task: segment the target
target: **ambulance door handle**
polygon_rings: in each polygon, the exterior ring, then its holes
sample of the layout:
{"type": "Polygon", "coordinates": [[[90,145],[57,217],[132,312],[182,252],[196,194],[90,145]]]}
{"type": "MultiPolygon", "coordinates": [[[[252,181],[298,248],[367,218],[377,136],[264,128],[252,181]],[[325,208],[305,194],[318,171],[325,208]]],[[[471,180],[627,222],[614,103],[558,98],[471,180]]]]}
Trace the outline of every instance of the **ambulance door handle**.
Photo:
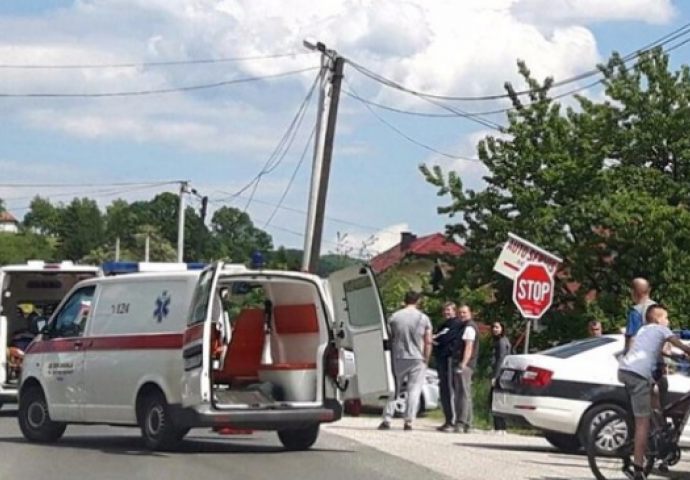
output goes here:
{"type": "Polygon", "coordinates": [[[73,345],[75,350],[79,350],[83,345],[83,342],[80,340],[76,341],[75,341],[73,345]]]}

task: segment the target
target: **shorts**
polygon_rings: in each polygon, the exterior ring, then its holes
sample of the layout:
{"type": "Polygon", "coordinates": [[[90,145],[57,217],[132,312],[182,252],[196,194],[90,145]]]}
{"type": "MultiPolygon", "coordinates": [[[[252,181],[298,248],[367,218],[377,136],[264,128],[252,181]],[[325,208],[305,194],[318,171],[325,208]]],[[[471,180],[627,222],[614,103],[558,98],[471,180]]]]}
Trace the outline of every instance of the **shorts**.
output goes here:
{"type": "Polygon", "coordinates": [[[633,413],[634,417],[643,418],[651,416],[652,406],[651,401],[652,381],[641,376],[635,373],[623,370],[618,370],[618,380],[623,383],[630,398],[633,413]]]}

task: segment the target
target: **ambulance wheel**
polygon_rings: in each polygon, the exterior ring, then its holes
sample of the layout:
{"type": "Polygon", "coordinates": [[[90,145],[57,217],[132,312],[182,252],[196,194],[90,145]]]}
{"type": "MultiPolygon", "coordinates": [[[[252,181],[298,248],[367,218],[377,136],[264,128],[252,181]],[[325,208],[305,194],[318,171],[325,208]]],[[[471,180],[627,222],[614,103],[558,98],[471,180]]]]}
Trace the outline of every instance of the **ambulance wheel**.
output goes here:
{"type": "Polygon", "coordinates": [[[18,414],[18,422],[23,435],[27,440],[37,443],[50,443],[59,440],[63,435],[67,426],[65,423],[51,421],[47,403],[43,392],[40,387],[32,387],[20,395],[18,414]]]}
{"type": "Polygon", "coordinates": [[[186,433],[174,426],[173,421],[170,415],[170,410],[166,400],[162,393],[158,392],[151,392],[142,399],[139,417],[140,426],[145,446],[147,449],[155,451],[162,451],[174,449],[186,433]]]}
{"type": "Polygon", "coordinates": [[[290,451],[300,451],[307,450],[313,446],[317,439],[319,434],[319,424],[306,427],[306,428],[282,430],[277,432],[279,439],[285,448],[290,451]]]}

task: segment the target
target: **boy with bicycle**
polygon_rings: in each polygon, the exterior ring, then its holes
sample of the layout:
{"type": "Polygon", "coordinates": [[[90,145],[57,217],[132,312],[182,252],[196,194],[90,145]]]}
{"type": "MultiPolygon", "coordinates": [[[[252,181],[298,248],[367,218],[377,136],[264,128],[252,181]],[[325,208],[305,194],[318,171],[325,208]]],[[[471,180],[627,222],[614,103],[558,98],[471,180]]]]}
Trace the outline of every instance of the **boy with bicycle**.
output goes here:
{"type": "Polygon", "coordinates": [[[669,328],[668,312],[663,306],[657,304],[649,306],[646,312],[647,323],[640,328],[627,352],[620,362],[618,373],[618,380],[624,384],[630,398],[632,410],[635,421],[635,428],[633,462],[633,472],[625,472],[632,480],[646,480],[643,467],[647,445],[648,433],[652,408],[652,395],[655,382],[655,372],[663,361],[662,357],[664,348],[667,342],[683,351],[686,355],[690,356],[690,348],[681,342],[669,328]]]}

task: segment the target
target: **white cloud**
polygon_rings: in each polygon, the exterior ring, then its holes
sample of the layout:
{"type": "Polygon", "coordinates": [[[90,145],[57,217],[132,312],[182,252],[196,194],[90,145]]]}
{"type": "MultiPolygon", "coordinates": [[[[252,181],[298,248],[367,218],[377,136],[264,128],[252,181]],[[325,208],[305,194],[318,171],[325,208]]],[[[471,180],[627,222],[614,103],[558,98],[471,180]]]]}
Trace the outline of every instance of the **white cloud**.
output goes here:
{"type": "Polygon", "coordinates": [[[650,23],[664,23],[670,21],[676,13],[671,0],[610,0],[606,1],[596,0],[517,0],[512,8],[517,17],[531,22],[548,23],[581,23],[601,21],[642,21],[650,23]]]}
{"type": "MultiPolygon", "coordinates": [[[[171,60],[265,55],[280,52],[305,52],[301,40],[311,36],[370,68],[411,88],[440,94],[469,96],[502,93],[504,80],[517,81],[515,59],[525,59],[536,77],[551,75],[561,79],[589,69],[600,60],[593,35],[585,26],[586,22],[632,20],[656,23],[669,20],[674,12],[670,0],[468,0],[464,1],[392,0],[326,0],[315,3],[309,0],[107,0],[83,0],[72,7],[39,19],[0,19],[0,56],[5,64],[97,64],[156,62],[171,60]]],[[[214,91],[128,99],[14,101],[5,103],[5,114],[41,129],[54,129],[77,136],[131,139],[142,142],[160,142],[192,149],[226,150],[237,147],[264,152],[269,132],[282,131],[282,119],[288,117],[302,94],[293,88],[288,96],[285,89],[299,85],[304,93],[314,73],[305,73],[294,82],[283,79],[214,91]]],[[[95,92],[158,89],[229,80],[249,75],[269,75],[317,64],[317,54],[266,60],[190,67],[44,70],[3,70],[0,90],[7,92],[95,92]]],[[[384,94],[398,104],[416,101],[411,96],[384,94]]],[[[349,67],[345,75],[360,86],[365,81],[349,67]]]]}

